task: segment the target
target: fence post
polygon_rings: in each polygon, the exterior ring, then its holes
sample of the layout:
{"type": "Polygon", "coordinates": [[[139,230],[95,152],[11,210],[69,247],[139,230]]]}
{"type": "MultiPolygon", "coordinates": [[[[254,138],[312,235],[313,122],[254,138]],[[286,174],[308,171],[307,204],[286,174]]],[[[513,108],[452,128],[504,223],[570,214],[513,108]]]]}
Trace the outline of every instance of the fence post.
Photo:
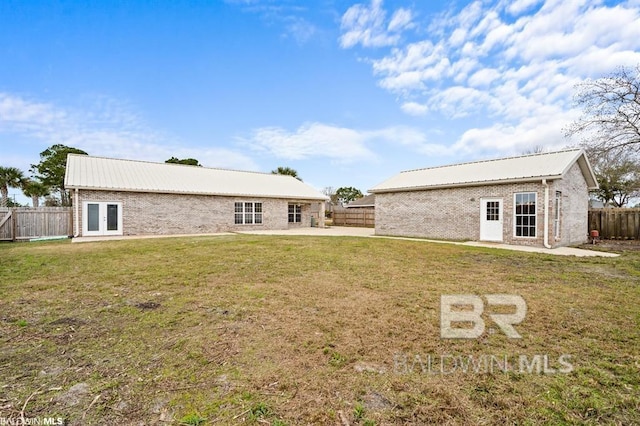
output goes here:
{"type": "Polygon", "coordinates": [[[68,236],[74,235],[75,234],[74,221],[74,210],[72,207],[69,211],[69,218],[68,222],[69,226],[68,230],[69,229],[67,233],[69,234],[68,236]]]}
{"type": "Polygon", "coordinates": [[[17,237],[17,211],[14,207],[12,210],[11,208],[11,219],[10,219],[12,222],[11,226],[12,230],[12,241],[15,242],[17,237]]]}

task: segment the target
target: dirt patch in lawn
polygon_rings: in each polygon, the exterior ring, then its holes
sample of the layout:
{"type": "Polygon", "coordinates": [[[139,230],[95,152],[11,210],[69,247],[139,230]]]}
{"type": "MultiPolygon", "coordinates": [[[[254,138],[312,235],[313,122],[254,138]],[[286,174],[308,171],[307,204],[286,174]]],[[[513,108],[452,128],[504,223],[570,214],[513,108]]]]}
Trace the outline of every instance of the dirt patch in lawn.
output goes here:
{"type": "Polygon", "coordinates": [[[161,306],[159,303],[153,302],[142,302],[134,304],[136,307],[143,310],[151,310],[159,308],[161,306]]]}
{"type": "Polygon", "coordinates": [[[640,240],[616,240],[604,239],[602,240],[597,240],[595,244],[585,244],[580,246],[580,248],[592,250],[598,250],[615,252],[619,252],[621,253],[630,251],[631,252],[636,252],[640,251],[640,240]]]}

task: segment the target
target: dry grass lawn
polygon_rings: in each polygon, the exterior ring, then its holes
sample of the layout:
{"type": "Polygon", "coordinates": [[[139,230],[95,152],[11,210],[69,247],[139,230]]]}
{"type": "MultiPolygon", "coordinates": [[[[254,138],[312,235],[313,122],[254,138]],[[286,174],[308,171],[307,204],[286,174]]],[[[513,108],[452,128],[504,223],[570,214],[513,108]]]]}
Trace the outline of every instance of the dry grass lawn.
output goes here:
{"type": "Polygon", "coordinates": [[[67,242],[0,244],[0,418],[63,418],[70,424],[254,424],[289,425],[312,424],[363,425],[597,423],[640,424],[640,252],[629,252],[616,259],[560,257],[411,241],[358,238],[235,236],[180,238],[75,244],[67,242]],[[505,293],[523,296],[528,306],[527,318],[516,327],[523,339],[507,339],[487,318],[487,333],[477,340],[440,339],[440,295],[505,293]],[[454,358],[515,361],[511,372],[466,369],[451,363],[454,358]],[[573,372],[519,371],[517,357],[548,359],[548,369],[562,369],[559,356],[568,355],[573,372]]]}

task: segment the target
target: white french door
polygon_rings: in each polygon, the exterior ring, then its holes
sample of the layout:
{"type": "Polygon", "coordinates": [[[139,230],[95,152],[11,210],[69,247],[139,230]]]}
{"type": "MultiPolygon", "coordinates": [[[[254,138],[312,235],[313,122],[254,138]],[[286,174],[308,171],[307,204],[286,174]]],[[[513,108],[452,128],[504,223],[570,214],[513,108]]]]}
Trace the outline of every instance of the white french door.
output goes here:
{"type": "Polygon", "coordinates": [[[123,235],[122,224],[122,203],[118,202],[94,202],[88,201],[83,203],[83,236],[123,235]]]}

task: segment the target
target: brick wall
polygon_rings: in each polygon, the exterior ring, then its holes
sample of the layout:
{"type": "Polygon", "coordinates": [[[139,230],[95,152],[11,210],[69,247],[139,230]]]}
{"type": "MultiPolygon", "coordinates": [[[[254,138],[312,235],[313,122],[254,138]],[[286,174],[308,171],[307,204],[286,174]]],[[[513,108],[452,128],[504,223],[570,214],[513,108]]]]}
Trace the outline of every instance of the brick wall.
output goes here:
{"type": "MultiPolygon", "coordinates": [[[[586,242],[588,237],[588,210],[589,200],[587,184],[581,171],[579,166],[576,162],[565,175],[562,180],[557,181],[550,192],[550,199],[553,200],[555,196],[555,191],[561,191],[562,193],[560,212],[561,210],[560,238],[556,240],[553,233],[550,240],[555,241],[557,245],[565,246],[578,244],[586,242]]],[[[555,217],[550,213],[551,220],[555,217]]]]}
{"type": "MultiPolygon", "coordinates": [[[[146,193],[107,191],[79,190],[78,211],[82,216],[82,204],[86,201],[106,201],[122,203],[123,226],[123,235],[152,235],[191,234],[242,231],[251,229],[272,230],[287,229],[291,227],[310,226],[311,218],[310,204],[317,201],[292,200],[265,198],[251,198],[193,195],[146,193]],[[262,202],[263,224],[239,225],[234,224],[234,202],[262,202]],[[302,224],[288,224],[288,202],[302,204],[302,224]]],[[[82,222],[78,222],[80,233],[82,233],[82,222]]],[[[74,206],[74,216],[77,211],[74,206]]]]}
{"type": "MultiPolygon", "coordinates": [[[[440,189],[376,194],[376,234],[454,240],[480,240],[480,215],[482,198],[503,198],[503,242],[510,244],[543,246],[544,220],[544,186],[539,182],[440,189]],[[536,238],[516,237],[514,227],[514,194],[520,192],[535,192],[537,196],[537,209],[536,238]]],[[[582,241],[579,237],[586,227],[587,205],[581,201],[589,199],[586,184],[577,164],[570,171],[560,187],[554,182],[550,182],[549,199],[549,243],[554,246],[571,244],[582,241]],[[553,203],[556,187],[563,192],[563,205],[561,209],[563,214],[561,238],[555,242],[553,227],[553,203]]]]}

